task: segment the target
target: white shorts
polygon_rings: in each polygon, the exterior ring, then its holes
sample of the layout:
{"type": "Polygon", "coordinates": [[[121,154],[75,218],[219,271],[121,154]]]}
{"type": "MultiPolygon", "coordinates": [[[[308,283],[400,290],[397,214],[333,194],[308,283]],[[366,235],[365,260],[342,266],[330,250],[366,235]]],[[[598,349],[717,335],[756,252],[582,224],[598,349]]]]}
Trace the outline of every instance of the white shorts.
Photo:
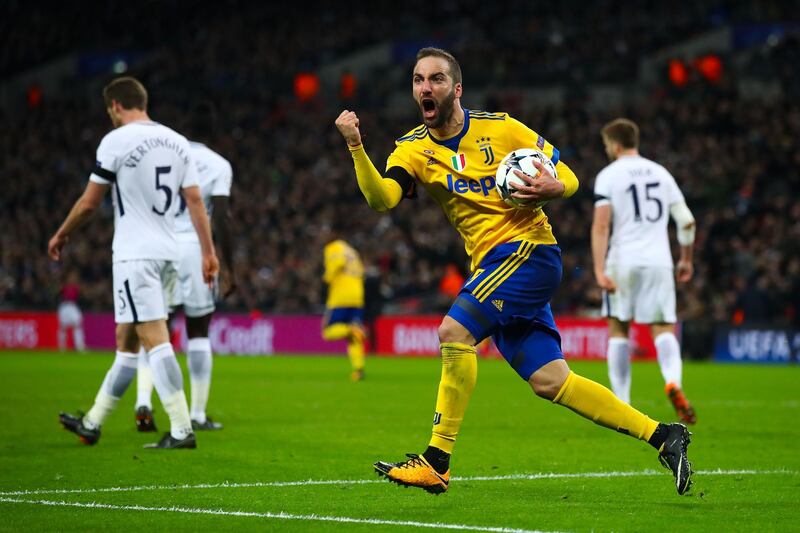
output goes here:
{"type": "Polygon", "coordinates": [[[180,259],[178,263],[178,280],[169,296],[169,305],[171,311],[179,306],[183,306],[185,315],[189,317],[200,317],[212,313],[215,309],[215,292],[204,282],[202,270],[202,254],[200,244],[196,242],[179,242],[180,259]]]}
{"type": "Polygon", "coordinates": [[[172,290],[177,278],[174,262],[167,260],[132,260],[113,263],[113,276],[115,319],[115,323],[139,323],[167,319],[167,300],[165,295],[172,290]]]}
{"type": "Polygon", "coordinates": [[[66,301],[59,304],[57,313],[60,327],[79,327],[82,323],[82,314],[77,304],[71,301],[66,301]]]}
{"type": "Polygon", "coordinates": [[[676,296],[673,269],[667,267],[617,266],[607,266],[606,273],[616,284],[617,288],[613,294],[603,290],[602,316],[617,318],[623,322],[634,321],[641,324],[676,323],[676,296]]]}

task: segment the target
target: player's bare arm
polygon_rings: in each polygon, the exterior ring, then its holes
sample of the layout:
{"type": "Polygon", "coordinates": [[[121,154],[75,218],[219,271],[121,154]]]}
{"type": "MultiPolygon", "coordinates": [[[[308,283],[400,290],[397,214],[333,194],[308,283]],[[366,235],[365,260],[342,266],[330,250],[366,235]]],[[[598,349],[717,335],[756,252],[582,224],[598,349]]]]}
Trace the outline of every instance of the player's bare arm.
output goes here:
{"type": "Polygon", "coordinates": [[[687,283],[692,279],[693,275],[693,265],[691,260],[686,260],[680,259],[676,266],[676,276],[678,281],[682,283],[687,283]]]}
{"type": "Polygon", "coordinates": [[[612,213],[610,205],[595,206],[591,234],[591,244],[593,260],[594,273],[598,286],[603,289],[613,293],[616,289],[616,285],[614,281],[605,274],[605,259],[607,254],[610,231],[610,226],[612,213]]]}
{"type": "Polygon", "coordinates": [[[233,242],[230,222],[229,201],[227,196],[213,196],[212,199],[214,209],[212,217],[215,231],[218,238],[217,242],[224,267],[221,272],[222,294],[225,299],[236,290],[237,286],[234,269],[233,260],[233,242]]]}
{"type": "Polygon", "coordinates": [[[403,195],[403,187],[393,179],[384,179],[372,163],[361,142],[361,134],[359,128],[359,120],[355,112],[344,110],[336,120],[335,124],[347,143],[353,158],[357,181],[360,189],[370,207],[379,212],[384,212],[398,205],[403,195]]]}
{"type": "Polygon", "coordinates": [[[61,251],[68,242],[71,234],[88,220],[101,204],[103,198],[110,186],[89,181],[83,193],[73,206],[63,223],[50,240],[48,244],[48,254],[52,260],[59,261],[61,251]]]}
{"type": "Polygon", "coordinates": [[[203,271],[204,281],[210,285],[214,283],[215,276],[219,273],[219,263],[215,252],[213,240],[211,234],[210,225],[198,186],[190,186],[192,187],[183,188],[181,192],[183,196],[190,214],[191,219],[199,238],[203,257],[203,271]]]}
{"type": "Polygon", "coordinates": [[[676,265],[676,277],[679,282],[686,283],[692,279],[693,275],[693,244],[689,245],[681,245],[680,250],[680,257],[676,265]]]}

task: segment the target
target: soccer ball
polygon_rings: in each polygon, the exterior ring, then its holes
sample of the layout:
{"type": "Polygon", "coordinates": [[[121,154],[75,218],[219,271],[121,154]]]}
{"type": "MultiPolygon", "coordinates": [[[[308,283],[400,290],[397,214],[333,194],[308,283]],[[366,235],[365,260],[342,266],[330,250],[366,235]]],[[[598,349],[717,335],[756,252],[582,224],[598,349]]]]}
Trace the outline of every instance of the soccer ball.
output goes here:
{"type": "Polygon", "coordinates": [[[517,170],[534,177],[539,173],[533,162],[537,161],[550,171],[553,177],[557,177],[555,166],[550,159],[542,152],[536,149],[526,148],[521,148],[508,153],[499,164],[496,174],[495,186],[502,199],[508,204],[516,207],[539,208],[546,204],[547,200],[532,202],[524,202],[510,196],[516,191],[515,186],[525,184],[513,171],[517,170]]]}

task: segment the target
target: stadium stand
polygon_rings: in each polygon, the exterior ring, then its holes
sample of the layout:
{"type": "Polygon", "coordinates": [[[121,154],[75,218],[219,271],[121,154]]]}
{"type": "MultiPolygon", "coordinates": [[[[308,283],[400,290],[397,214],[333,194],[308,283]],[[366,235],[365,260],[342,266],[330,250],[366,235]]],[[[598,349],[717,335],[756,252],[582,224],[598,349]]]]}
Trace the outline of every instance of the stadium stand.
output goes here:
{"type": "MultiPolygon", "coordinates": [[[[427,3],[411,1],[425,16],[396,22],[373,17],[377,4],[351,16],[331,12],[307,21],[297,12],[286,14],[298,24],[276,24],[271,6],[236,3],[241,9],[221,11],[213,6],[186,15],[179,2],[165,2],[161,15],[137,26],[134,6],[115,6],[113,16],[135,21],[126,35],[101,26],[64,4],[56,4],[73,23],[32,47],[40,18],[10,17],[27,23],[2,30],[8,38],[0,60],[0,72],[9,77],[64,54],[119,50],[139,53],[129,72],[141,78],[151,92],[152,117],[181,129],[182,114],[198,97],[212,98],[223,112],[213,146],[234,164],[233,218],[239,291],[225,303],[226,308],[288,314],[321,311],[324,300],[320,276],[322,244],[316,238],[319,228],[335,219],[348,219],[351,243],[362,252],[369,271],[368,291],[389,310],[438,311],[437,288],[448,264],[467,265],[457,234],[445,223],[437,206],[423,195],[384,217],[371,212],[357,190],[349,156],[333,126],[339,103],[336,96],[297,103],[290,90],[294,74],[329,64],[350,50],[390,39],[399,51],[417,41],[407,28],[419,23],[419,35],[440,27],[438,42],[450,47],[465,66],[466,104],[511,113],[554,142],[582,181],[577,197],[548,206],[564,255],[564,282],[554,303],[556,313],[597,314],[600,294],[592,279],[589,243],[593,177],[606,163],[598,131],[606,120],[623,114],[643,124],[642,153],[668,166],[681,185],[699,222],[695,280],[679,292],[680,315],[685,318],[800,325],[800,200],[791,193],[800,187],[796,141],[800,136],[800,105],[794,97],[800,84],[797,68],[798,40],[790,36],[760,47],[746,62],[724,57],[729,68],[716,85],[697,78],[677,89],[665,79],[649,89],[648,100],[598,111],[587,107],[580,86],[630,80],[638,76],[637,58],[714,25],[797,19],[796,7],[771,2],[722,8],[714,2],[696,1],[683,13],[656,2],[657,14],[642,6],[626,10],[609,1],[595,2],[590,9],[574,9],[575,2],[560,2],[543,20],[532,7],[520,5],[519,15],[501,25],[479,25],[500,15],[492,5],[472,1],[458,8],[487,10],[473,20],[445,23],[456,4],[444,2],[426,12],[427,3]],[[509,98],[503,87],[547,85],[555,80],[567,86],[569,97],[557,106],[531,107],[521,98],[509,98]],[[740,98],[739,80],[774,75],[784,95],[764,101],[740,98]],[[643,29],[654,16],[666,21],[656,32],[643,29]],[[470,89],[484,89],[484,101],[471,102],[470,89]],[[352,31],[334,32],[325,29],[343,23],[352,31]]],[[[110,245],[112,216],[110,204],[57,266],[45,256],[46,241],[84,186],[97,143],[109,127],[99,97],[67,87],[3,112],[0,150],[4,155],[0,209],[0,308],[55,308],[61,278],[73,267],[80,272],[84,308],[110,310],[110,245]]],[[[404,109],[385,105],[395,88],[381,75],[406,69],[409,58],[400,53],[395,64],[382,65],[372,77],[359,79],[358,93],[348,105],[360,111],[368,150],[378,161],[391,150],[393,139],[419,123],[410,99],[404,109]]],[[[81,80],[96,86],[111,75],[86,73],[81,80]]],[[[23,15],[35,7],[13,2],[12,9],[23,15]]]]}

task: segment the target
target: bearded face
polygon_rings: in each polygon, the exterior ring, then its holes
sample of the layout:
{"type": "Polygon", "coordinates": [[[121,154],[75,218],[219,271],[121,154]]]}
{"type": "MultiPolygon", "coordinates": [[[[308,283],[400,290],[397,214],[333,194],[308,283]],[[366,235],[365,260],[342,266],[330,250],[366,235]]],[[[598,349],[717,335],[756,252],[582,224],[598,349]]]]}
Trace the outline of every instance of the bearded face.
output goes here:
{"type": "Polygon", "coordinates": [[[449,92],[440,99],[433,96],[426,97],[421,100],[420,105],[423,123],[431,129],[438,129],[445,125],[453,115],[455,107],[455,90],[453,87],[449,92]]]}
{"type": "Polygon", "coordinates": [[[418,61],[414,71],[413,82],[413,95],[419,107],[423,123],[431,129],[437,129],[443,127],[452,117],[455,110],[455,101],[460,95],[461,85],[454,82],[450,75],[448,62],[438,57],[425,57],[418,61]]]}

